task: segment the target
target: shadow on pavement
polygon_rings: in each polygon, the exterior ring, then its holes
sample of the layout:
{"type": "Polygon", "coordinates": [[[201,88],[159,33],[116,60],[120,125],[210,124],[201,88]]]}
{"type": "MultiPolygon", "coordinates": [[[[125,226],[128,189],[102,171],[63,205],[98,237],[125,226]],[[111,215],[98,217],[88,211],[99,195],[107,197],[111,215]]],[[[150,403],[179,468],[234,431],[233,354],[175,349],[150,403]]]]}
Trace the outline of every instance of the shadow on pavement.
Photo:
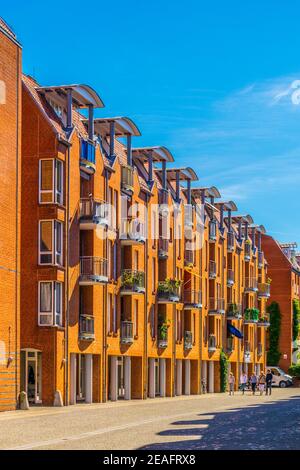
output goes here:
{"type": "Polygon", "coordinates": [[[236,407],[220,412],[201,413],[197,420],[182,420],[171,423],[174,428],[158,432],[158,436],[184,437],[184,440],[150,444],[141,448],[143,450],[238,450],[300,450],[300,396],[293,396],[286,399],[259,404],[255,403],[246,407],[236,407]],[[179,429],[175,426],[186,426],[179,429]]]}

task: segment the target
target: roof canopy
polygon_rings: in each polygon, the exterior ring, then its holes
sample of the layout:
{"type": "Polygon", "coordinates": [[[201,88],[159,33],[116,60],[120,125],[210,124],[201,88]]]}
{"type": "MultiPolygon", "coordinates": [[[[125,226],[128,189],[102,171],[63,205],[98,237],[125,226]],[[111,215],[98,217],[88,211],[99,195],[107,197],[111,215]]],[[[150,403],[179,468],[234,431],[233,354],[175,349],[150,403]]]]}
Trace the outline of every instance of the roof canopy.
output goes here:
{"type": "MultiPolygon", "coordinates": [[[[179,172],[179,179],[182,181],[190,180],[193,181],[197,181],[198,179],[197,175],[193,169],[189,167],[181,167],[179,168],[167,168],[167,177],[169,181],[174,181],[176,180],[176,176],[179,172]]],[[[157,169],[154,171],[160,172],[163,170],[161,169],[157,169]]]]}
{"type": "Polygon", "coordinates": [[[294,249],[298,247],[296,246],[298,246],[296,242],[291,242],[287,243],[280,243],[280,247],[283,248],[287,248],[294,249]]]}
{"type": "Polygon", "coordinates": [[[133,158],[139,159],[140,161],[147,162],[149,158],[150,154],[151,155],[154,162],[160,162],[164,161],[169,162],[174,162],[174,160],[173,156],[169,150],[166,147],[162,146],[156,146],[152,147],[144,147],[132,148],[132,152],[133,158]]]}
{"type": "Polygon", "coordinates": [[[204,197],[209,197],[220,198],[221,196],[220,192],[219,191],[216,187],[212,186],[213,187],[193,187],[192,190],[192,196],[195,198],[201,198],[204,191],[204,197]]]}
{"type": "Polygon", "coordinates": [[[262,225],[251,224],[250,227],[251,228],[255,228],[256,230],[257,231],[261,233],[264,233],[265,235],[266,231],[266,230],[264,226],[262,225]]]}
{"type": "Polygon", "coordinates": [[[241,221],[243,223],[253,224],[254,222],[252,216],[248,214],[249,215],[236,215],[232,217],[232,221],[238,223],[241,221]]]}
{"type": "MultiPolygon", "coordinates": [[[[113,122],[115,123],[115,137],[124,137],[127,135],[140,136],[141,134],[138,128],[130,118],[126,117],[113,117],[109,118],[98,118],[94,119],[94,123],[95,133],[104,136],[110,136],[110,123],[113,122]]],[[[82,120],[86,123],[89,121],[86,119],[82,120]]]]}
{"type": "Polygon", "coordinates": [[[100,108],[104,107],[104,104],[100,97],[94,89],[87,85],[79,84],[73,85],[52,86],[48,87],[36,87],[37,91],[46,95],[50,97],[55,95],[61,99],[66,99],[68,90],[72,89],[72,94],[73,102],[74,106],[80,108],[86,108],[90,105],[92,105],[96,108],[100,108]]]}
{"type": "Polygon", "coordinates": [[[236,205],[233,201],[229,201],[223,202],[225,201],[220,201],[213,204],[217,207],[219,207],[223,206],[223,209],[226,211],[230,210],[232,211],[236,211],[238,210],[236,205]]]}

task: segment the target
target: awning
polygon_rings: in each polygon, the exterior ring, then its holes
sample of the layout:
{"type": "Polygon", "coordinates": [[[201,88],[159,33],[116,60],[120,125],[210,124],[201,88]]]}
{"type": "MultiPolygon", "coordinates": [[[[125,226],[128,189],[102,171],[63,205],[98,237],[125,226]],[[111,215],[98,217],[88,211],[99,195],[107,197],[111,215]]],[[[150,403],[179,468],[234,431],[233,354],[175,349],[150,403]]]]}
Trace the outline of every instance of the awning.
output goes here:
{"type": "Polygon", "coordinates": [[[240,339],[244,338],[243,337],[243,336],[242,332],[233,326],[232,324],[228,323],[227,328],[229,333],[230,333],[240,339]]]}

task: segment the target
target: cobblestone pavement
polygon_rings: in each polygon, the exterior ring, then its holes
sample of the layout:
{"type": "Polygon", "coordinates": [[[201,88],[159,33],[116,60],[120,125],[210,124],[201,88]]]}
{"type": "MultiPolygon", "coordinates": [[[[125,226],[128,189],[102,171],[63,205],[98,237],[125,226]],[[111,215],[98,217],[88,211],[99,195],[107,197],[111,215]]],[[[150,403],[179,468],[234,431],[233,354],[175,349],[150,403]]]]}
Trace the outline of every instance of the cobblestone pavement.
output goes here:
{"type": "Polygon", "coordinates": [[[245,395],[238,393],[233,397],[223,394],[171,398],[89,405],[79,405],[62,408],[32,408],[28,411],[20,411],[0,413],[0,449],[92,449],[96,450],[139,449],[156,450],[237,449],[300,449],[300,388],[274,389],[272,397],[245,395]]]}

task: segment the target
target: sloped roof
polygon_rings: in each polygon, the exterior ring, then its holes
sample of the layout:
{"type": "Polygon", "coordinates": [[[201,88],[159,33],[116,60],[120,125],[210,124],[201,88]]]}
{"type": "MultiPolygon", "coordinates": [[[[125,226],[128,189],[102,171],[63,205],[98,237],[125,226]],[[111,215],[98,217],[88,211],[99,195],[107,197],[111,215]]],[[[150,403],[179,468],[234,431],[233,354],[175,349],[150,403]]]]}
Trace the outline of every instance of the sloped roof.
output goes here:
{"type": "Polygon", "coordinates": [[[16,35],[13,31],[11,27],[6,23],[2,17],[0,17],[0,29],[4,30],[4,31],[15,39],[16,39],[16,35]]]}

